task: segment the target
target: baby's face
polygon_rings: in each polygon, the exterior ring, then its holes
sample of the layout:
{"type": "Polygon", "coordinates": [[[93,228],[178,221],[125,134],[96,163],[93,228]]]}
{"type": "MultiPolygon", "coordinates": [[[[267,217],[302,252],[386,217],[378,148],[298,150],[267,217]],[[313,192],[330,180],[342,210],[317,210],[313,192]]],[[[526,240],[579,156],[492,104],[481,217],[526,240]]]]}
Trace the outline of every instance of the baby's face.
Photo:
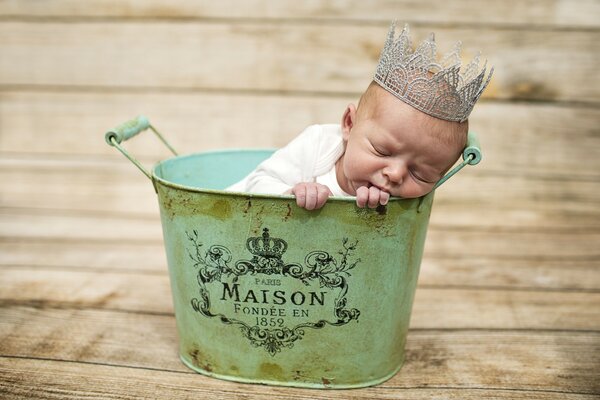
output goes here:
{"type": "Polygon", "coordinates": [[[355,122],[350,128],[343,127],[346,144],[345,153],[336,166],[338,180],[343,190],[352,195],[356,195],[356,190],[362,186],[375,186],[391,195],[406,198],[414,198],[422,196],[430,192],[436,183],[455,162],[462,150],[463,144],[458,139],[452,145],[440,139],[440,132],[435,132],[447,125],[426,120],[431,117],[394,98],[388,100],[396,102],[394,106],[366,118],[356,117],[355,122]]]}

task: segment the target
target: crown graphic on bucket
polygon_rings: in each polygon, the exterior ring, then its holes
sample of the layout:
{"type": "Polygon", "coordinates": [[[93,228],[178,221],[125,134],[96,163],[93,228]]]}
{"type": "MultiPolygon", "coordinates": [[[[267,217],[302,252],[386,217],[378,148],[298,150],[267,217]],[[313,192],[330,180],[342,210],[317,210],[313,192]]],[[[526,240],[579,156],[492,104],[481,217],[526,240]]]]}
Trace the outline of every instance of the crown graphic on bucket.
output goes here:
{"type": "Polygon", "coordinates": [[[449,53],[438,63],[436,56],[437,48],[433,32],[413,52],[407,23],[396,40],[395,33],[396,21],[393,21],[389,30],[373,80],[389,92],[404,102],[425,113],[441,119],[461,122],[467,119],[477,101],[488,84],[493,73],[493,66],[485,79],[487,60],[480,72],[479,67],[480,52],[461,72],[461,42],[457,42],[454,49],[449,53]]]}
{"type": "Polygon", "coordinates": [[[277,238],[271,238],[267,227],[263,229],[262,237],[249,237],[246,243],[247,249],[254,255],[267,258],[271,258],[273,257],[280,258],[287,249],[287,244],[284,240],[277,238]]]}

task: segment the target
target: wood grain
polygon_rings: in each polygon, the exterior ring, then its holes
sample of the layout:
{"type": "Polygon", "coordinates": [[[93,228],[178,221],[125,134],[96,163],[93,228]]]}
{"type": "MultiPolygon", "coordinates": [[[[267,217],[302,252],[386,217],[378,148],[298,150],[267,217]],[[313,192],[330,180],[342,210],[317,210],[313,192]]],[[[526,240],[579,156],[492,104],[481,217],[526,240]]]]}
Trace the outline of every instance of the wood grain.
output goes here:
{"type": "MultiPolygon", "coordinates": [[[[458,227],[502,227],[506,228],[594,230],[600,229],[600,217],[597,212],[597,205],[600,200],[600,186],[596,181],[585,178],[565,180],[560,177],[541,177],[505,174],[489,171],[482,165],[462,171],[437,191],[431,224],[458,227]]],[[[23,158],[19,156],[6,155],[0,162],[0,179],[11,183],[4,188],[0,197],[0,207],[43,209],[49,212],[78,211],[95,215],[131,216],[153,218],[158,215],[158,200],[150,182],[125,159],[67,160],[50,157],[23,158]]]]}
{"type": "MultiPolygon", "coordinates": [[[[469,254],[473,257],[484,256],[511,257],[552,257],[558,260],[563,259],[586,260],[598,256],[597,242],[600,238],[600,230],[525,230],[517,228],[513,229],[472,229],[466,230],[459,227],[433,225],[429,227],[426,248],[433,256],[453,256],[465,253],[465,243],[469,243],[469,254]]],[[[155,244],[162,244],[162,232],[158,216],[151,217],[81,214],[74,212],[48,212],[44,210],[20,209],[0,209],[0,238],[10,238],[14,241],[34,239],[57,241],[66,241],[76,243],[94,241],[113,243],[124,241],[132,243],[155,244]]]]}
{"type": "MultiPolygon", "coordinates": [[[[481,255],[473,257],[466,253],[442,254],[433,254],[426,248],[419,278],[419,285],[454,288],[501,289],[588,291],[600,291],[600,274],[598,274],[598,260],[594,258],[578,258],[572,257],[558,258],[551,255],[521,256],[507,256],[481,255]]],[[[0,266],[7,268],[26,268],[34,276],[36,268],[65,271],[133,272],[141,274],[165,274],[168,268],[163,243],[133,243],[129,242],[111,243],[94,241],[79,242],[25,238],[17,240],[10,238],[0,238],[0,266]]]]}
{"type": "MultiPolygon", "coordinates": [[[[600,398],[600,184],[600,82],[596,79],[600,50],[600,0],[516,0],[477,3],[467,0],[443,2],[333,0],[305,1],[88,0],[49,0],[32,2],[0,0],[0,221],[0,399],[158,398],[171,399],[513,399],[588,400],[600,398]],[[311,123],[337,123],[348,103],[355,102],[370,80],[391,18],[409,22],[416,42],[435,30],[440,54],[462,39],[466,60],[478,50],[497,68],[492,81],[470,118],[470,129],[479,134],[485,161],[465,170],[437,191],[408,335],[406,363],[400,374],[379,386],[349,391],[320,391],[234,383],[205,377],[184,367],[177,355],[177,335],[156,196],[148,180],[103,140],[104,131],[139,114],[146,114],[182,154],[220,148],[281,147],[311,123]]],[[[143,134],[125,145],[147,166],[171,156],[151,134],[143,134]]]]}
{"type": "Polygon", "coordinates": [[[454,0],[451,4],[438,2],[416,2],[408,0],[387,1],[379,0],[366,2],[358,0],[336,1],[332,0],[308,1],[281,0],[276,2],[261,0],[248,0],[241,2],[233,0],[211,1],[179,0],[169,2],[168,7],[162,0],[130,0],[126,1],[110,0],[89,0],[84,4],[76,0],[57,0],[38,2],[6,1],[0,2],[0,16],[13,17],[55,17],[70,18],[93,17],[133,19],[143,18],[185,19],[196,18],[227,19],[237,18],[270,20],[283,19],[287,22],[309,19],[313,21],[343,21],[351,24],[378,22],[388,23],[393,17],[412,23],[456,24],[497,25],[521,26],[529,28],[547,25],[555,27],[597,28],[599,24],[594,15],[600,14],[600,6],[597,0],[583,0],[576,3],[570,0],[513,0],[501,2],[487,2],[484,8],[477,7],[469,0],[454,0]]]}
{"type": "MultiPolygon", "coordinates": [[[[417,330],[409,332],[407,343],[407,359],[401,373],[376,388],[361,389],[374,395],[390,389],[437,387],[442,388],[452,382],[453,389],[473,387],[495,390],[504,389],[595,393],[598,389],[597,383],[590,384],[594,367],[599,360],[599,334],[595,332],[554,332],[462,330],[440,331],[417,330]],[[524,367],[535,372],[522,374],[524,367]]],[[[140,315],[90,310],[48,309],[42,310],[26,307],[2,307],[0,311],[2,318],[0,324],[2,363],[16,363],[15,357],[35,357],[39,366],[46,360],[85,362],[85,368],[75,375],[92,375],[96,369],[106,364],[134,369],[145,368],[156,371],[183,373],[200,381],[202,385],[213,390],[239,384],[222,382],[192,374],[178,361],[174,318],[166,316],[140,315]],[[153,343],[151,352],[144,343],[153,343]]],[[[260,386],[243,386],[247,391],[276,389],[260,386]]],[[[283,393],[291,394],[298,389],[285,389],[283,393]]],[[[134,391],[142,384],[136,383],[129,389],[134,391]]],[[[62,366],[54,364],[50,371],[62,366]]]]}
{"type": "Polygon", "coordinates": [[[286,400],[291,398],[300,400],[329,399],[361,400],[382,399],[397,399],[399,393],[407,399],[457,398],[469,400],[478,400],[482,398],[497,400],[513,399],[576,400],[589,400],[597,398],[595,394],[590,394],[589,389],[582,393],[573,393],[566,390],[478,388],[468,387],[418,387],[408,384],[402,387],[356,389],[351,391],[320,391],[301,389],[283,388],[218,381],[196,374],[147,369],[46,360],[11,358],[0,358],[0,390],[7,399],[19,399],[23,398],[44,400],[53,399],[78,399],[91,396],[108,397],[118,399],[143,398],[157,398],[182,399],[199,398],[247,400],[266,399],[286,400]]]}
{"type": "MultiPolygon", "coordinates": [[[[463,287],[456,289],[443,287],[420,287],[417,292],[412,314],[411,329],[521,329],[600,330],[600,292],[517,290],[509,287],[504,289],[474,288],[463,287]]],[[[38,268],[0,268],[0,304],[35,304],[42,308],[51,307],[73,307],[79,309],[102,309],[146,313],[173,314],[173,309],[167,273],[153,275],[122,271],[117,272],[99,271],[46,270],[38,268]]]]}
{"type": "MultiPolygon", "coordinates": [[[[183,21],[176,23],[160,21],[119,23],[100,21],[94,23],[78,22],[3,22],[0,27],[0,85],[31,86],[141,88],[267,91],[329,94],[334,93],[357,94],[367,87],[375,68],[387,28],[364,25],[347,26],[334,24],[300,24],[291,29],[280,24],[244,20],[236,23],[183,21]]],[[[536,100],[597,103],[600,99],[600,84],[588,77],[595,76],[600,45],[600,32],[501,29],[497,30],[463,27],[440,27],[435,30],[440,52],[445,53],[460,39],[466,44],[463,53],[466,60],[482,49],[496,72],[483,98],[536,100]]],[[[429,30],[418,26],[412,29],[415,43],[425,37],[429,30]]]]}
{"type": "MultiPolygon", "coordinates": [[[[357,101],[353,96],[322,97],[290,95],[262,95],[214,93],[138,93],[72,92],[0,91],[0,151],[7,153],[36,154],[26,160],[35,162],[43,155],[77,155],[80,160],[83,155],[97,155],[123,158],[116,150],[106,145],[102,136],[107,130],[139,114],[145,114],[181,154],[221,148],[270,148],[283,146],[309,125],[317,123],[339,123],[346,104],[357,101]]],[[[600,158],[587,156],[585,164],[580,161],[582,155],[600,153],[600,111],[597,107],[567,106],[537,103],[509,103],[483,102],[474,109],[470,119],[470,129],[476,132],[481,142],[484,159],[475,169],[539,177],[559,177],[565,179],[600,179],[600,158]]],[[[160,159],[168,158],[170,154],[153,135],[147,132],[126,143],[126,147],[149,165],[160,159]]]]}

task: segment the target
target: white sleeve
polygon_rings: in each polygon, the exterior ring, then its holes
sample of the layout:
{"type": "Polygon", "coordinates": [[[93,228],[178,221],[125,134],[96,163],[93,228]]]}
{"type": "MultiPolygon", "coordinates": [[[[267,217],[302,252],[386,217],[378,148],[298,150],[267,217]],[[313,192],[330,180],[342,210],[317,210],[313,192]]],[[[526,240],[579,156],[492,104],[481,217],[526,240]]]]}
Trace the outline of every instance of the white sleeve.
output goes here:
{"type": "Polygon", "coordinates": [[[319,139],[321,135],[321,127],[318,125],[312,125],[307,128],[293,140],[284,147],[276,151],[271,157],[264,161],[248,176],[244,180],[246,184],[244,191],[255,193],[282,194],[291,189],[296,183],[314,181],[314,171],[315,159],[319,145],[319,139]]]}

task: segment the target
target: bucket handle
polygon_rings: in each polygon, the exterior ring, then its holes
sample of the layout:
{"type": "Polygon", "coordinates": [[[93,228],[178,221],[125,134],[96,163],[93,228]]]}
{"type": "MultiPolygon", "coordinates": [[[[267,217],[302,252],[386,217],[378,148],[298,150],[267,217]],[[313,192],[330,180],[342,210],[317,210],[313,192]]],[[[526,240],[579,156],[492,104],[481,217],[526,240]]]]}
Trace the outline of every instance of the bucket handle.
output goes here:
{"type": "MultiPolygon", "coordinates": [[[[137,167],[152,181],[152,176],[140,163],[140,162],[127,152],[120,144],[120,143],[129,139],[149,128],[153,131],[156,135],[175,156],[179,155],[175,150],[158,131],[150,123],[147,117],[141,115],[124,123],[109,131],[105,135],[105,139],[108,144],[116,148],[137,167]]],[[[454,175],[467,165],[477,165],[482,159],[482,155],[480,143],[475,133],[469,130],[467,137],[467,143],[463,152],[463,161],[440,179],[435,185],[433,191],[439,187],[454,175]]]]}
{"type": "Polygon", "coordinates": [[[141,164],[138,160],[127,152],[120,144],[125,141],[130,139],[141,132],[147,129],[151,129],[166,147],[176,156],[178,155],[174,149],[158,131],[153,127],[145,116],[140,115],[133,119],[125,122],[105,134],[105,139],[108,144],[115,147],[151,180],[152,180],[152,176],[141,164]]]}
{"type": "Polygon", "coordinates": [[[482,155],[481,148],[478,138],[474,132],[469,131],[467,138],[467,143],[463,152],[463,161],[440,179],[436,184],[433,189],[434,190],[440,186],[459,171],[467,165],[475,165],[479,163],[482,159],[482,155]]]}

